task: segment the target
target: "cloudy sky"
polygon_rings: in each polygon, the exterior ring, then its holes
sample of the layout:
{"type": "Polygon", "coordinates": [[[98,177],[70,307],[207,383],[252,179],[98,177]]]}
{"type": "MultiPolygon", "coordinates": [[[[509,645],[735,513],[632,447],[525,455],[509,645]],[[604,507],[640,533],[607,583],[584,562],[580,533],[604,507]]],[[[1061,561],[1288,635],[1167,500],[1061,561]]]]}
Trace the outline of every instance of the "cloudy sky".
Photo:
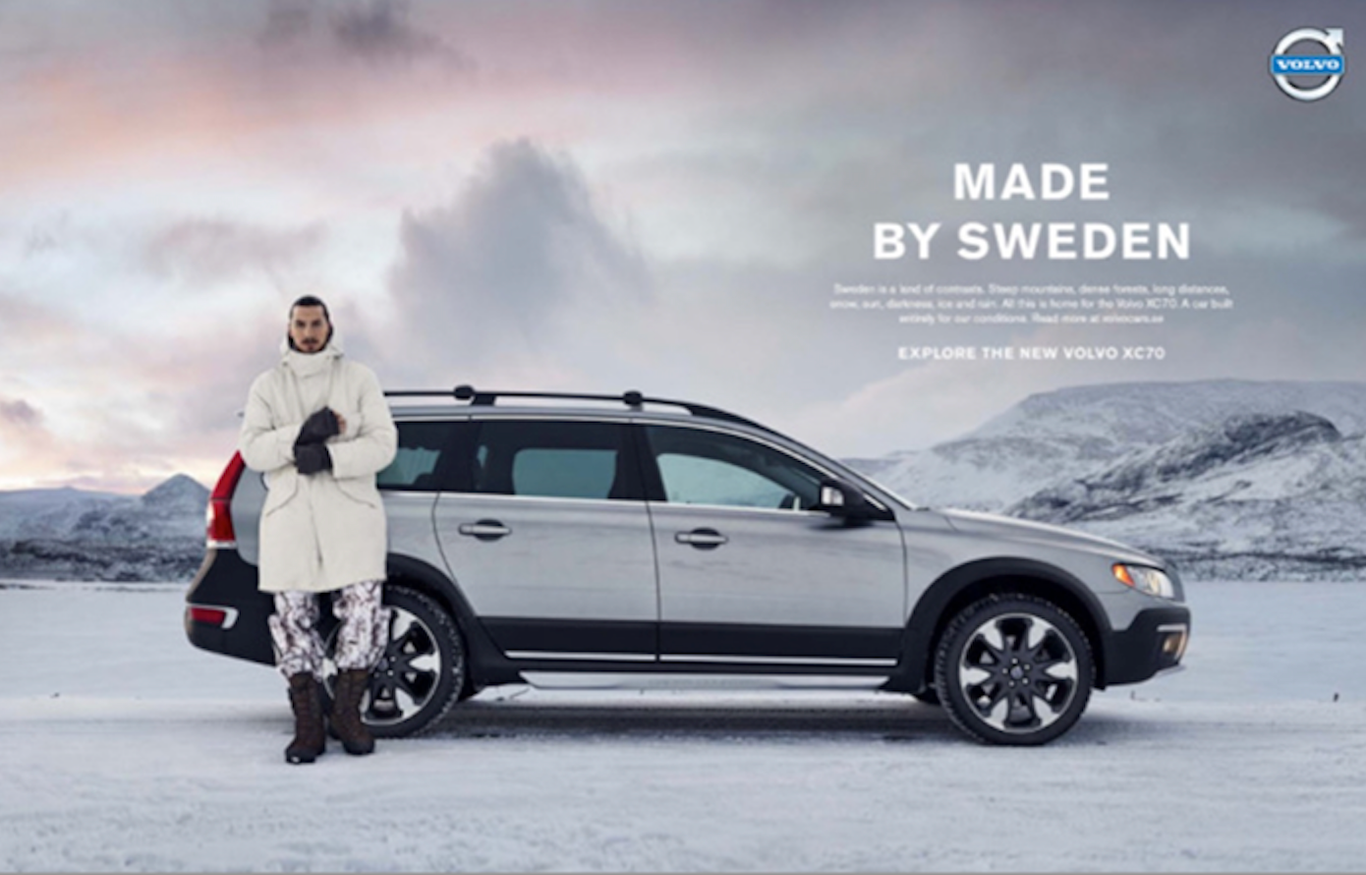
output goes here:
{"type": "Polygon", "coordinates": [[[732,408],[839,455],[872,455],[926,445],[964,433],[1031,393],[1079,383],[1213,378],[1366,380],[1365,80],[1353,76],[1352,45],[1366,38],[1366,7],[1350,3],[1147,3],[687,2],[295,0],[0,3],[0,489],[64,485],[138,492],[181,470],[211,483],[235,447],[237,415],[252,377],[275,362],[289,300],[308,292],[328,299],[349,353],[373,366],[389,387],[479,386],[616,392],[628,388],[732,408]],[[881,314],[830,311],[834,283],[1200,283],[1232,288],[1236,311],[1141,328],[918,329],[881,314]],[[927,262],[872,258],[873,222],[973,221],[1189,222],[1193,256],[1184,262],[963,262],[947,244],[927,262]],[[955,202],[951,175],[957,163],[1107,163],[1108,202],[955,202]],[[1345,27],[1349,72],[1331,98],[1309,105],[1281,95],[1267,73],[1268,56],[1282,35],[1299,27],[1345,27]],[[1161,344],[1167,357],[1158,363],[919,363],[897,360],[901,344],[1161,344]]]}

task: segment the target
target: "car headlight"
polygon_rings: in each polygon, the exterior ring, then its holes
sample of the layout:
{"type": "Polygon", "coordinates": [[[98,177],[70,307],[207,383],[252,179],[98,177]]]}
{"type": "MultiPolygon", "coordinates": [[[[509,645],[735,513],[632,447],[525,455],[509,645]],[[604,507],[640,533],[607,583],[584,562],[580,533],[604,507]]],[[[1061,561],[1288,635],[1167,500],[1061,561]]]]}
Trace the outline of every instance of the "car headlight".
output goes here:
{"type": "Polygon", "coordinates": [[[1147,595],[1170,599],[1175,599],[1175,590],[1171,579],[1161,570],[1150,567],[1117,563],[1112,566],[1113,575],[1123,584],[1147,595]]]}

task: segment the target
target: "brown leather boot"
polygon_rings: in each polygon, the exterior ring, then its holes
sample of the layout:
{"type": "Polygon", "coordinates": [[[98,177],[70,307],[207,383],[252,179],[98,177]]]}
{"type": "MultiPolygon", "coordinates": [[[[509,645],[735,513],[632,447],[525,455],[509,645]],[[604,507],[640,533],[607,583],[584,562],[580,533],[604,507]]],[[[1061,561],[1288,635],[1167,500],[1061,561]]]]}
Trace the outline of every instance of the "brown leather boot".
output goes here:
{"type": "Polygon", "coordinates": [[[333,730],[342,742],[347,753],[354,755],[364,755],[373,752],[375,745],[374,738],[360,718],[360,702],[368,684],[369,672],[363,669],[339,670],[335,682],[333,708],[330,717],[333,730]]]}
{"type": "Polygon", "coordinates": [[[310,764],[325,751],[326,736],[320,686],[311,673],[304,672],[289,676],[289,697],[295,720],[295,735],[285,752],[286,761],[292,764],[310,764]]]}

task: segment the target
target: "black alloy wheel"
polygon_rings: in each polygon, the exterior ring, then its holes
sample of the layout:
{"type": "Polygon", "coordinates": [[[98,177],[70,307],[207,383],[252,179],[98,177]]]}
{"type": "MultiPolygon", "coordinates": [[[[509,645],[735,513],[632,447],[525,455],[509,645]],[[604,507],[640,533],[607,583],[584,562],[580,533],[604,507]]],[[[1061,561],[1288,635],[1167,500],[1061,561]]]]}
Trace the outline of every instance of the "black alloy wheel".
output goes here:
{"type": "MultiPolygon", "coordinates": [[[[388,642],[370,675],[366,691],[361,700],[361,718],[376,737],[401,737],[417,734],[438,722],[462,696],[466,686],[466,660],[463,639],[452,617],[426,594],[401,586],[385,586],[384,603],[391,611],[388,642]]],[[[336,630],[327,639],[324,669],[324,689],[329,709],[337,671],[333,657],[336,641],[336,630]]]]}
{"type": "Polygon", "coordinates": [[[954,723],[968,735],[982,742],[1007,745],[1039,745],[1060,736],[1074,725],[1085,709],[1094,683],[1094,664],[1090,643],[1076,621],[1058,606],[1032,595],[992,595],[967,607],[953,619],[941,637],[935,655],[936,689],[954,723]]]}

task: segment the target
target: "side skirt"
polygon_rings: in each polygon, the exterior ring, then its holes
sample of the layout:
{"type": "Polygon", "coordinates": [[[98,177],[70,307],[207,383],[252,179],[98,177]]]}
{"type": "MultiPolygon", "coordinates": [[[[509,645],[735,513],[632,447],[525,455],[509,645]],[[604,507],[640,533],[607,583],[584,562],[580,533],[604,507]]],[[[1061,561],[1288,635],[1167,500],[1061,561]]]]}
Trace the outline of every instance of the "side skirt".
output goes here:
{"type": "Polygon", "coordinates": [[[830,676],[765,674],[709,674],[636,672],[615,674],[594,672],[588,673],[541,671],[523,671],[522,675],[529,684],[539,689],[588,690],[842,690],[878,689],[886,682],[887,676],[834,675],[830,676]]]}

